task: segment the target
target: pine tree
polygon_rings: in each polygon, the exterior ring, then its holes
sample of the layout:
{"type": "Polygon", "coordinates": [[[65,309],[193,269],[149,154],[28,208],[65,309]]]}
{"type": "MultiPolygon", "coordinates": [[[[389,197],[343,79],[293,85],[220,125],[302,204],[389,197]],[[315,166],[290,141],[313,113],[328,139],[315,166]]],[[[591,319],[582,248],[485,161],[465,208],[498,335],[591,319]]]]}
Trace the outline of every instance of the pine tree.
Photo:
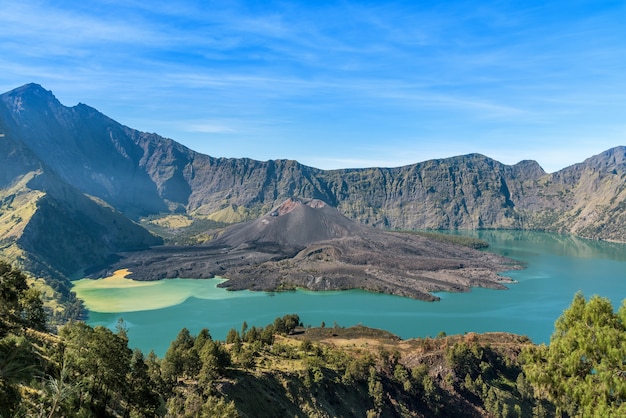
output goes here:
{"type": "Polygon", "coordinates": [[[623,320],[626,316],[626,308],[624,303],[616,315],[609,299],[594,296],[587,302],[582,294],[578,292],[570,306],[556,322],[549,346],[541,346],[530,350],[526,355],[525,374],[538,391],[538,395],[545,397],[570,416],[626,416],[626,325],[623,320]]]}

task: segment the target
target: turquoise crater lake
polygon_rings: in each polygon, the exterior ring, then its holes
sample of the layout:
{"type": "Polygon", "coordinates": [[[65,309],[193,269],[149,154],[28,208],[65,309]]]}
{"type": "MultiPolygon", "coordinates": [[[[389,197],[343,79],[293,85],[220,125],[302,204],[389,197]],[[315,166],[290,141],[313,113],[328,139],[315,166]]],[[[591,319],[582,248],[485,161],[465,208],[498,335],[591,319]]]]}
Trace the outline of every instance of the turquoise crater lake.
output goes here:
{"type": "Polygon", "coordinates": [[[126,322],[131,347],[137,347],[146,352],[153,350],[161,357],[182,327],[187,327],[193,334],[206,327],[214,338],[223,339],[231,328],[239,329],[245,320],[249,325],[265,326],[279,316],[296,312],[305,324],[316,326],[321,324],[347,326],[358,324],[389,330],[403,338],[434,336],[442,331],[450,334],[473,332],[505,331],[529,336],[535,343],[548,342],[556,319],[570,303],[575,293],[581,291],[588,297],[594,294],[609,297],[616,309],[626,297],[626,245],[607,242],[590,241],[566,235],[521,231],[473,231],[464,233],[490,242],[489,250],[523,262],[527,269],[502,273],[518,281],[506,290],[473,289],[468,293],[439,293],[441,301],[432,303],[358,290],[322,292],[300,290],[282,293],[265,293],[246,291],[230,292],[217,287],[218,279],[204,280],[172,279],[149,283],[131,282],[132,286],[112,282],[105,286],[90,286],[94,281],[82,280],[74,283],[78,294],[89,309],[89,324],[114,328],[120,317],[126,322]]]}

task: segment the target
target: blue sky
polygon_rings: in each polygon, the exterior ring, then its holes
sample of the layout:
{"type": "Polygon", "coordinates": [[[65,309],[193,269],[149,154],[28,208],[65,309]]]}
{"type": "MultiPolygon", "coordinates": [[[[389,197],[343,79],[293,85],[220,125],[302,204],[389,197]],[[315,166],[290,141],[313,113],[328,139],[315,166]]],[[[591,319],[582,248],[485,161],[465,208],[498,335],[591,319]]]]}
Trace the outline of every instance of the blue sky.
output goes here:
{"type": "Polygon", "coordinates": [[[626,144],[626,6],[624,1],[259,1],[12,1],[0,0],[0,90],[4,92],[33,81],[52,91],[65,106],[84,102],[127,126],[169,137],[195,150],[216,157],[248,157],[260,160],[286,158],[324,169],[379,166],[399,166],[431,159],[477,152],[511,165],[523,159],[535,159],[549,172],[555,171],[612,147],[626,144]]]}

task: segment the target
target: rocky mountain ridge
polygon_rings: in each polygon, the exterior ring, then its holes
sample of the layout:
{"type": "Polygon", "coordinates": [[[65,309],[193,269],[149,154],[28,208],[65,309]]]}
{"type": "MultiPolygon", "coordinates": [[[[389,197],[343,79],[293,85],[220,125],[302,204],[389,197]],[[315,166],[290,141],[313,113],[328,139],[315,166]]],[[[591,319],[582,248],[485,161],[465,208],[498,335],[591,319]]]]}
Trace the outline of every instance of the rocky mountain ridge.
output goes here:
{"type": "MultiPolygon", "coordinates": [[[[114,239],[106,235],[100,237],[107,251],[126,247],[145,246],[158,242],[134,223],[146,217],[156,218],[177,214],[196,220],[207,219],[230,223],[257,218],[291,197],[321,200],[334,207],[350,219],[387,229],[461,229],[494,228],[534,229],[576,234],[587,238],[626,241],[626,147],[616,147],[555,173],[546,173],[535,161],[523,161],[514,165],[506,165],[482,155],[474,154],[426,161],[402,167],[331,170],[320,170],[289,160],[254,161],[250,159],[216,158],[198,153],[170,139],[126,127],[84,104],[68,107],[62,105],[51,92],[36,84],[29,84],[0,95],[0,150],[3,163],[0,169],[1,188],[5,204],[0,215],[6,219],[20,217],[5,205],[15,195],[26,196],[29,192],[50,194],[50,184],[56,184],[60,201],[80,194],[99,207],[108,207],[127,232],[114,239]],[[41,169],[48,181],[29,189],[25,177],[39,178],[41,169]],[[144,237],[132,245],[124,243],[124,236],[144,237]]],[[[22,215],[20,227],[4,234],[5,245],[17,242],[15,231],[21,230],[22,242],[38,242],[42,233],[22,215]]],[[[83,227],[84,220],[63,215],[64,220],[89,235],[97,230],[83,227]]],[[[89,266],[87,260],[76,260],[61,270],[68,271],[72,265],[76,271],[89,266]]],[[[67,250],[75,253],[95,246],[68,244],[67,250]]],[[[62,212],[49,212],[39,225],[46,225],[62,212]]],[[[56,267],[56,256],[51,256],[47,263],[56,267]]],[[[96,211],[80,211],[97,217],[96,211]]]]}

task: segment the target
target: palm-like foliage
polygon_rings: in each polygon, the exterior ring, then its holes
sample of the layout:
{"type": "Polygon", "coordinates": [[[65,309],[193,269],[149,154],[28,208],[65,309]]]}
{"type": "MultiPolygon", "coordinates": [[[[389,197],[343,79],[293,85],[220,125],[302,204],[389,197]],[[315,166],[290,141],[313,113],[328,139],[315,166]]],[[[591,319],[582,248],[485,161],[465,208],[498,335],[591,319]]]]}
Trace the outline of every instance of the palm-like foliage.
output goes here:
{"type": "Polygon", "coordinates": [[[20,394],[18,389],[18,385],[24,383],[28,383],[34,376],[38,368],[35,355],[32,350],[30,343],[23,337],[6,337],[0,341],[0,417],[6,417],[11,416],[13,410],[20,401],[20,394]]]}

